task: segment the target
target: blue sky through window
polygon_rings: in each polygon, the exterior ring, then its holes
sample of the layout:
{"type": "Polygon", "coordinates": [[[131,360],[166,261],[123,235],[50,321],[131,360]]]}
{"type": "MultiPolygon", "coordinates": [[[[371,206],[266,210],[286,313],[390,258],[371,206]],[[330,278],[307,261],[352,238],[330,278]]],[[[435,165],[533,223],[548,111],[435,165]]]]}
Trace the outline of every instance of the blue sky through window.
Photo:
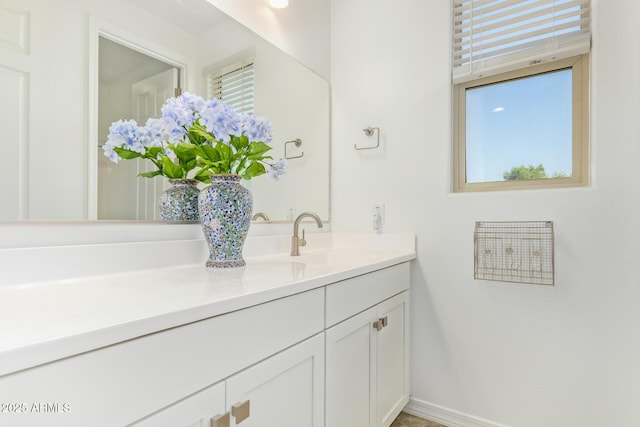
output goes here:
{"type": "Polygon", "coordinates": [[[504,181],[503,174],[518,166],[535,166],[542,164],[548,177],[556,173],[563,173],[567,176],[571,176],[572,170],[572,70],[568,69],[474,88],[466,89],[466,174],[468,183],[504,181]]]}

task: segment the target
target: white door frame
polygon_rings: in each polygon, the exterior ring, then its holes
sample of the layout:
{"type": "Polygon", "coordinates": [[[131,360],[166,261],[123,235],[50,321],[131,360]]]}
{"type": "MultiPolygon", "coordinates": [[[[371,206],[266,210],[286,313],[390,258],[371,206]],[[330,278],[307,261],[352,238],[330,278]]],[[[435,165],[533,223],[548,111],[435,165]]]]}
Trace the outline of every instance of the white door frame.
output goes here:
{"type": "MultiPolygon", "coordinates": [[[[180,70],[180,87],[184,90],[189,90],[191,84],[188,80],[189,65],[193,65],[193,59],[189,59],[178,53],[157,44],[153,41],[90,14],[89,21],[88,48],[88,117],[87,178],[87,211],[89,220],[97,220],[98,190],[98,143],[99,138],[98,125],[99,77],[99,38],[103,37],[129,48],[174,66],[180,70]]],[[[194,65],[191,69],[195,69],[194,65]]]]}

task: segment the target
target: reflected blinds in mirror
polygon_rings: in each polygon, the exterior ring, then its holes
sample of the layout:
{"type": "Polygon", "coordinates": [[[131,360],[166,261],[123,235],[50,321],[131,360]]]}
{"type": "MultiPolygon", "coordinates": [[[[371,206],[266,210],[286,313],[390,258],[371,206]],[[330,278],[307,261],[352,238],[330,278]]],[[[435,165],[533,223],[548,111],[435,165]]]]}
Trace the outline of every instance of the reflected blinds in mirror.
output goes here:
{"type": "Polygon", "coordinates": [[[217,70],[215,70],[207,74],[207,93],[209,98],[216,97],[226,104],[232,107],[239,113],[254,114],[254,59],[250,58],[217,70]]]}

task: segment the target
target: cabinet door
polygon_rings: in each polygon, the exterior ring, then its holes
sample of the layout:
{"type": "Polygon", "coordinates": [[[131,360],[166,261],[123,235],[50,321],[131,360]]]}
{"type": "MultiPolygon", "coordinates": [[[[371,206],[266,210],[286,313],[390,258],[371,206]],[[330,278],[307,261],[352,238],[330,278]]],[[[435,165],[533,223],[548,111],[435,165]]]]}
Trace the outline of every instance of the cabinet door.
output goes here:
{"type": "Polygon", "coordinates": [[[369,427],[371,415],[372,383],[371,378],[372,368],[370,355],[372,350],[374,334],[372,324],[376,320],[377,310],[373,307],[328,329],[326,335],[326,426],[331,427],[369,427]]]}
{"type": "Polygon", "coordinates": [[[225,384],[223,382],[212,386],[166,408],[158,412],[153,415],[131,425],[133,427],[209,427],[211,424],[211,419],[225,413],[225,384]]]}
{"type": "Polygon", "coordinates": [[[243,427],[265,427],[269,426],[288,427],[324,427],[324,334],[321,333],[263,361],[227,379],[227,403],[232,409],[232,426],[239,425],[243,427]]]}
{"type": "Polygon", "coordinates": [[[408,290],[377,305],[326,330],[326,427],[389,427],[393,421],[408,402],[409,390],[408,290]]]}
{"type": "Polygon", "coordinates": [[[376,363],[375,387],[376,411],[374,427],[388,427],[408,402],[409,396],[409,332],[408,323],[409,305],[408,290],[398,295],[383,302],[378,305],[378,318],[383,320],[383,327],[376,334],[376,349],[375,353],[376,363]]]}

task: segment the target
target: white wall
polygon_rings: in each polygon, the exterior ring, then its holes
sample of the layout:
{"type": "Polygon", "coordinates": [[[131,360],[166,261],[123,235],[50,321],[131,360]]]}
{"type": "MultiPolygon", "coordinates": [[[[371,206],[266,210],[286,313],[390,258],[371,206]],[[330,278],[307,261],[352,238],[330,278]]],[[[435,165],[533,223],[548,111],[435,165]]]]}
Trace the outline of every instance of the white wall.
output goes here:
{"type": "Polygon", "coordinates": [[[207,0],[229,15],[300,61],[323,77],[328,79],[330,70],[329,65],[330,58],[329,39],[329,13],[330,0],[290,0],[288,8],[276,10],[268,6],[268,0],[207,0]]]}
{"type": "Polygon", "coordinates": [[[450,1],[333,0],[331,4],[332,35],[331,76],[333,91],[332,215],[334,230],[369,231],[372,204],[386,203],[386,231],[416,231],[418,238],[418,258],[412,273],[412,407],[434,413],[443,406],[450,419],[470,425],[487,425],[474,417],[509,426],[637,426],[637,407],[640,394],[640,262],[640,174],[637,164],[640,159],[640,40],[632,29],[640,7],[635,0],[593,0],[591,184],[588,188],[461,194],[451,194],[450,1]],[[556,228],[556,287],[473,281],[473,229],[475,220],[553,220],[556,228]],[[360,129],[368,125],[379,126],[384,138],[380,151],[355,152],[353,141],[367,142],[360,129]]]}

